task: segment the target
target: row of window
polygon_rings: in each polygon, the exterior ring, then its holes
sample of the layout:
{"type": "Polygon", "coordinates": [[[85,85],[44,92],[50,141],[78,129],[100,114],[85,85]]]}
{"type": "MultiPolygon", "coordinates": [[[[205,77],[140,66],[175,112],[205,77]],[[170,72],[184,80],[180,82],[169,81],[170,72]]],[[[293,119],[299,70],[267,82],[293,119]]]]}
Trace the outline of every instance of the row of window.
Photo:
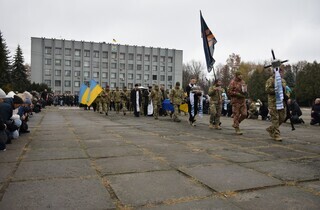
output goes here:
{"type": "MultiPolygon", "coordinates": [[[[92,63],[92,67],[94,68],[98,68],[100,67],[99,62],[93,61],[92,63]]],[[[74,63],[74,67],[81,67],[81,61],[77,60],[75,60],[74,63]]],[[[90,68],[90,61],[84,61],[83,63],[83,67],[90,68]]],[[[61,59],[55,59],[55,66],[61,66],[61,59]]],[[[108,64],[107,62],[101,62],[103,70],[108,68],[108,64]]],[[[120,70],[125,70],[126,66],[124,63],[120,63],[119,66],[120,70]]],[[[45,61],[45,65],[51,65],[51,59],[47,59],[46,57],[45,61]]],[[[65,60],[65,66],[71,66],[71,60],[65,60]]],[[[117,69],[117,63],[111,63],[111,69],[117,69]]],[[[134,70],[134,64],[128,64],[128,70],[134,70]]],[[[144,71],[149,71],[150,69],[150,65],[144,65],[144,71]]],[[[137,64],[136,66],[136,70],[142,70],[142,66],[141,64],[137,64]]],[[[153,65],[152,68],[153,71],[157,71],[159,66],[153,65]]],[[[173,68],[172,66],[168,66],[167,69],[168,72],[172,72],[173,68]]],[[[165,71],[165,66],[160,66],[160,71],[165,71]]]]}
{"type": "MultiPolygon", "coordinates": [[[[90,78],[90,72],[84,71],[83,74],[84,78],[90,78]]],[[[108,73],[106,72],[102,72],[101,77],[101,78],[106,79],[108,78],[108,73]]],[[[111,73],[110,76],[111,79],[117,79],[117,73],[111,73]]],[[[119,79],[122,80],[126,79],[125,78],[125,74],[124,73],[120,73],[119,75],[119,79]]],[[[71,76],[71,72],[72,71],[68,70],[66,71],[65,72],[65,77],[69,77],[71,76]]],[[[99,78],[99,72],[93,72],[92,77],[95,78],[99,78]]],[[[61,76],[61,70],[55,70],[55,76],[61,76]]],[[[127,74],[127,79],[133,79],[133,77],[134,75],[130,73],[127,74]]],[[[145,74],[144,76],[144,80],[148,80],[150,79],[150,75],[149,74],[145,74]]],[[[136,74],[136,78],[137,80],[141,80],[142,76],[142,74],[136,74]]],[[[75,71],[74,74],[75,77],[80,77],[80,73],[79,71],[75,71]]],[[[165,81],[165,75],[160,75],[160,81],[165,81]]],[[[158,75],[152,75],[152,80],[156,80],[158,79],[158,75]]],[[[50,71],[49,73],[46,69],[45,74],[47,76],[51,76],[50,71]]],[[[170,74],[168,77],[168,81],[172,81],[172,77],[170,74]]]]}
{"type": "MultiPolygon", "coordinates": [[[[65,48],[64,56],[71,56],[71,48],[65,48]]],[[[77,57],[81,57],[81,50],[79,49],[75,49],[74,52],[74,56],[77,57]]],[[[45,54],[50,55],[52,54],[52,48],[50,47],[45,47],[45,54]]],[[[86,57],[90,57],[91,51],[89,50],[84,50],[83,52],[83,56],[86,57]]],[[[62,48],[55,48],[55,55],[62,55],[62,48]]],[[[92,55],[93,55],[94,58],[99,58],[100,56],[100,52],[98,51],[93,51],[92,55]]],[[[126,59],[126,54],[124,53],[119,53],[119,58],[120,60],[124,60],[126,59]]],[[[112,52],[111,54],[111,58],[113,59],[117,59],[118,57],[118,53],[116,52],[112,52]]],[[[102,54],[102,58],[107,59],[108,59],[108,52],[103,50],[102,54]]],[[[130,52],[127,56],[128,56],[128,60],[134,60],[134,54],[130,52]]],[[[154,62],[158,62],[159,56],[155,55],[152,56],[152,61],[154,62]]],[[[136,56],[136,60],[138,61],[142,61],[142,54],[137,54],[136,56]]],[[[151,55],[144,55],[144,61],[150,61],[151,57],[151,55]]],[[[172,63],[173,61],[173,57],[167,57],[167,61],[168,63],[172,63]]],[[[165,62],[165,56],[160,56],[160,62],[165,62]]]]}

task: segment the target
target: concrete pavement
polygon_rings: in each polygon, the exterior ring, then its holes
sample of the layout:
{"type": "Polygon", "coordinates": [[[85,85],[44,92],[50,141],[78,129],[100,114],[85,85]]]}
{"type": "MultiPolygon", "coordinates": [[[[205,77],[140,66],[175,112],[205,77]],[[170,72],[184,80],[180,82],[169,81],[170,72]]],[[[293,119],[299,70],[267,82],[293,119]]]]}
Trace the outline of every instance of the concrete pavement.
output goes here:
{"type": "Polygon", "coordinates": [[[174,123],[167,117],[162,117],[158,120],[148,117],[135,118],[132,114],[123,115],[112,112],[107,116],[76,108],[48,107],[30,120],[31,133],[23,135],[7,147],[7,152],[0,152],[0,209],[150,209],[309,209],[320,209],[320,126],[298,125],[292,132],[288,123],[281,127],[283,142],[274,142],[265,130],[270,122],[258,120],[245,120],[241,127],[245,135],[240,136],[234,135],[231,118],[222,117],[222,130],[209,130],[208,125],[208,115],[197,119],[197,127],[191,127],[187,122],[187,116],[182,116],[182,123],[174,123]]]}

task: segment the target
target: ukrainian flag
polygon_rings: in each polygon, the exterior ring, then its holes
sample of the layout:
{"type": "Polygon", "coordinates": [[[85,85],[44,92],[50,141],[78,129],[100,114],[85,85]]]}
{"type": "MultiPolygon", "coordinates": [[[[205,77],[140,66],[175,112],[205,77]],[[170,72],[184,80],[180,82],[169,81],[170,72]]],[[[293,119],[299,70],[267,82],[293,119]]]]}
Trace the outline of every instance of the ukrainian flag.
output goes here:
{"type": "Polygon", "coordinates": [[[79,103],[83,104],[87,104],[87,102],[89,91],[90,90],[89,87],[86,86],[88,85],[82,84],[80,88],[79,95],[79,103]]]}
{"type": "Polygon", "coordinates": [[[90,83],[90,90],[88,96],[87,104],[89,107],[92,103],[101,92],[103,90],[101,86],[94,80],[91,80],[90,83]]]}

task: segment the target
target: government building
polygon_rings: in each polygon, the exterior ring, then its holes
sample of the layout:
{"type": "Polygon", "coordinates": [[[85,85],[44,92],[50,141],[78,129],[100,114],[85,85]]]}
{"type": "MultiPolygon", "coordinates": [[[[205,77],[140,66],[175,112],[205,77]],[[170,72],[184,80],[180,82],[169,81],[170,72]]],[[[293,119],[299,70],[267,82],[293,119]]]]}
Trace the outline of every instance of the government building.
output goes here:
{"type": "Polygon", "coordinates": [[[135,84],[139,84],[143,86],[150,86],[155,84],[164,85],[166,89],[170,89],[178,82],[182,83],[182,64],[183,54],[182,50],[152,47],[121,45],[102,42],[101,43],[93,42],[31,37],[31,82],[47,84],[55,94],[78,94],[82,83],[88,84],[91,79],[96,80],[104,89],[108,84],[112,90],[118,87],[121,89],[125,86],[131,89],[135,84]]]}

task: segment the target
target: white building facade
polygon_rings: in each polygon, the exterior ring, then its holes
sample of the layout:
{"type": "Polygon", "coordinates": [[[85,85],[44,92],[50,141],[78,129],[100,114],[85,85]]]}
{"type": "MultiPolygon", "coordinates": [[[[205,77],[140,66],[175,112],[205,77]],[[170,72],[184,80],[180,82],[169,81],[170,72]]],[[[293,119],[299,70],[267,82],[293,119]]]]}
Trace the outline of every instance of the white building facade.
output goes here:
{"type": "Polygon", "coordinates": [[[164,85],[166,89],[170,89],[178,82],[182,83],[182,66],[183,54],[182,50],[136,46],[113,44],[103,42],[101,43],[80,41],[31,37],[31,81],[37,83],[45,83],[57,94],[69,93],[72,94],[78,94],[82,83],[88,84],[91,79],[95,79],[104,89],[108,84],[112,90],[118,87],[121,89],[125,86],[131,89],[135,84],[139,84],[143,86],[148,86],[156,84],[160,85],[164,85]]]}

